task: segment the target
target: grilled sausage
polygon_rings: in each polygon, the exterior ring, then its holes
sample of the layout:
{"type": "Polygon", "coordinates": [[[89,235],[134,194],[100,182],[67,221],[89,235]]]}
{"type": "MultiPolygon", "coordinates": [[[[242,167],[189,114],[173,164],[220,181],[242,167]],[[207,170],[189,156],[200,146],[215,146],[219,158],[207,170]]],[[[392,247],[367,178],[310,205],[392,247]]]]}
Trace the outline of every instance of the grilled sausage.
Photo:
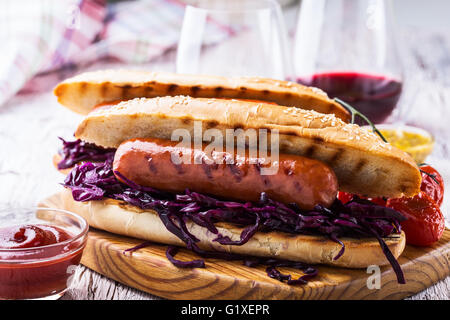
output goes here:
{"type": "Polygon", "coordinates": [[[194,191],[213,195],[228,199],[234,199],[246,201],[258,201],[262,192],[266,192],[271,199],[285,203],[296,203],[301,208],[307,210],[312,209],[317,203],[328,207],[335,200],[338,189],[337,179],[332,169],[320,161],[294,155],[279,154],[278,169],[274,175],[261,175],[262,168],[268,168],[270,156],[263,158],[250,156],[248,151],[244,154],[214,151],[204,152],[206,144],[200,149],[180,147],[176,141],[153,139],[134,139],[123,142],[118,148],[116,152],[113,165],[117,178],[125,177],[137,184],[171,192],[182,192],[186,189],[194,191]],[[190,160],[179,163],[179,159],[190,160]]]}

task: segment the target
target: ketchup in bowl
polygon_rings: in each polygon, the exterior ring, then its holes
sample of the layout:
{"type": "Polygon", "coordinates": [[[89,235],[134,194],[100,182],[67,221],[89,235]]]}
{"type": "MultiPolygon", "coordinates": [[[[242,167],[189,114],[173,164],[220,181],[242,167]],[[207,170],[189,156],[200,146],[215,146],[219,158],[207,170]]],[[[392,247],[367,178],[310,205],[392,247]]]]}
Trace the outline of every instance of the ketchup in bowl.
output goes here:
{"type": "Polygon", "coordinates": [[[30,248],[44,246],[68,240],[72,237],[68,232],[58,227],[47,225],[21,225],[10,227],[0,228],[0,249],[30,248]]]}
{"type": "MultiPolygon", "coordinates": [[[[27,223],[9,225],[0,227],[0,299],[20,299],[59,298],[67,288],[75,268],[80,262],[83,250],[85,245],[88,226],[85,220],[70,212],[54,209],[38,208],[30,211],[36,214],[35,219],[25,219],[27,223]]],[[[2,226],[6,220],[5,215],[0,215],[2,226]]],[[[21,219],[11,219],[16,221],[21,219]]]]}

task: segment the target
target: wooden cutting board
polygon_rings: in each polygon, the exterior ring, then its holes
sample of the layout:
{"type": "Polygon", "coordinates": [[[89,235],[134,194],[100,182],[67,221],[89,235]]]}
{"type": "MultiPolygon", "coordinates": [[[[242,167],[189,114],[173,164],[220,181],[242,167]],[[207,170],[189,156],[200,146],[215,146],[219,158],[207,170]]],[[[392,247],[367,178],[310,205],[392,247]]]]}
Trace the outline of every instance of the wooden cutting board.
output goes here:
{"type": "MultiPolygon", "coordinates": [[[[397,283],[395,275],[390,266],[381,267],[381,289],[368,289],[367,280],[372,274],[367,273],[365,269],[348,269],[322,266],[318,267],[319,275],[306,285],[290,286],[268,277],[264,267],[250,268],[243,265],[241,261],[226,261],[215,259],[206,259],[206,268],[186,269],[176,268],[165,257],[166,245],[155,244],[131,253],[124,254],[124,250],[142,243],[143,241],[114,234],[91,228],[81,263],[91,269],[105,276],[132,287],[158,296],[170,299],[321,299],[401,299],[421,291],[450,275],[450,230],[446,229],[441,240],[433,246],[423,248],[408,245],[399,260],[406,278],[406,284],[402,285],[397,283]]],[[[43,201],[40,205],[48,207],[61,208],[60,196],[56,194],[43,201]]],[[[181,260],[198,259],[198,256],[183,248],[176,256],[181,260]]],[[[281,272],[292,274],[296,278],[302,274],[296,270],[288,268],[279,268],[281,272]]]]}

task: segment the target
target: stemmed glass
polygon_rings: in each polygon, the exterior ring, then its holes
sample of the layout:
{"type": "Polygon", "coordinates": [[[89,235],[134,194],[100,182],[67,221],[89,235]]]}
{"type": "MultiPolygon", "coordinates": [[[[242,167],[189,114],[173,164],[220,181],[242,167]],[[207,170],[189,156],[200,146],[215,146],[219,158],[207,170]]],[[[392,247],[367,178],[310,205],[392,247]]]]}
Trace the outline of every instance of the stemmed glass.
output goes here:
{"type": "Polygon", "coordinates": [[[332,98],[337,97],[352,105],[375,123],[382,123],[391,115],[399,100],[403,86],[402,67],[399,58],[390,0],[302,0],[300,9],[294,45],[294,62],[295,74],[298,82],[303,84],[321,88],[332,98]]]}
{"type": "Polygon", "coordinates": [[[227,76],[259,76],[280,79],[286,79],[292,68],[287,40],[287,36],[280,6],[276,0],[206,0],[186,7],[177,53],[176,68],[177,73],[200,74],[209,74],[227,76]]]}

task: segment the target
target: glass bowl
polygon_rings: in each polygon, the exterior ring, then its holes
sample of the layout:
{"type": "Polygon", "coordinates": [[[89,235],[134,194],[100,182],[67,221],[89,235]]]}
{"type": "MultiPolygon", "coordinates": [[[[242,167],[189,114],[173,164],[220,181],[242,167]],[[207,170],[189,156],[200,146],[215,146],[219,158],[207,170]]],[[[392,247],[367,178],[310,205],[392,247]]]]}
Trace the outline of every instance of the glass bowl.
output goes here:
{"type": "MultiPolygon", "coordinates": [[[[386,140],[395,147],[408,153],[414,160],[418,164],[424,163],[426,159],[432,152],[434,148],[435,142],[433,135],[424,129],[408,125],[398,124],[383,124],[377,125],[378,130],[385,136],[386,140]]],[[[365,128],[371,130],[370,126],[365,126],[365,128]]]]}
{"type": "Polygon", "coordinates": [[[85,219],[74,213],[64,210],[40,207],[29,208],[0,207],[0,299],[59,299],[70,285],[72,276],[80,262],[83,250],[86,243],[88,228],[88,224],[85,219]],[[29,243],[30,247],[20,248],[16,246],[25,245],[28,239],[39,239],[34,235],[39,235],[40,230],[47,230],[45,235],[56,240],[55,234],[57,234],[60,242],[49,244],[43,240],[42,245],[36,245],[37,242],[29,243]],[[15,228],[15,226],[29,226],[24,229],[15,228]],[[26,239],[23,243],[21,239],[26,239]]]}

